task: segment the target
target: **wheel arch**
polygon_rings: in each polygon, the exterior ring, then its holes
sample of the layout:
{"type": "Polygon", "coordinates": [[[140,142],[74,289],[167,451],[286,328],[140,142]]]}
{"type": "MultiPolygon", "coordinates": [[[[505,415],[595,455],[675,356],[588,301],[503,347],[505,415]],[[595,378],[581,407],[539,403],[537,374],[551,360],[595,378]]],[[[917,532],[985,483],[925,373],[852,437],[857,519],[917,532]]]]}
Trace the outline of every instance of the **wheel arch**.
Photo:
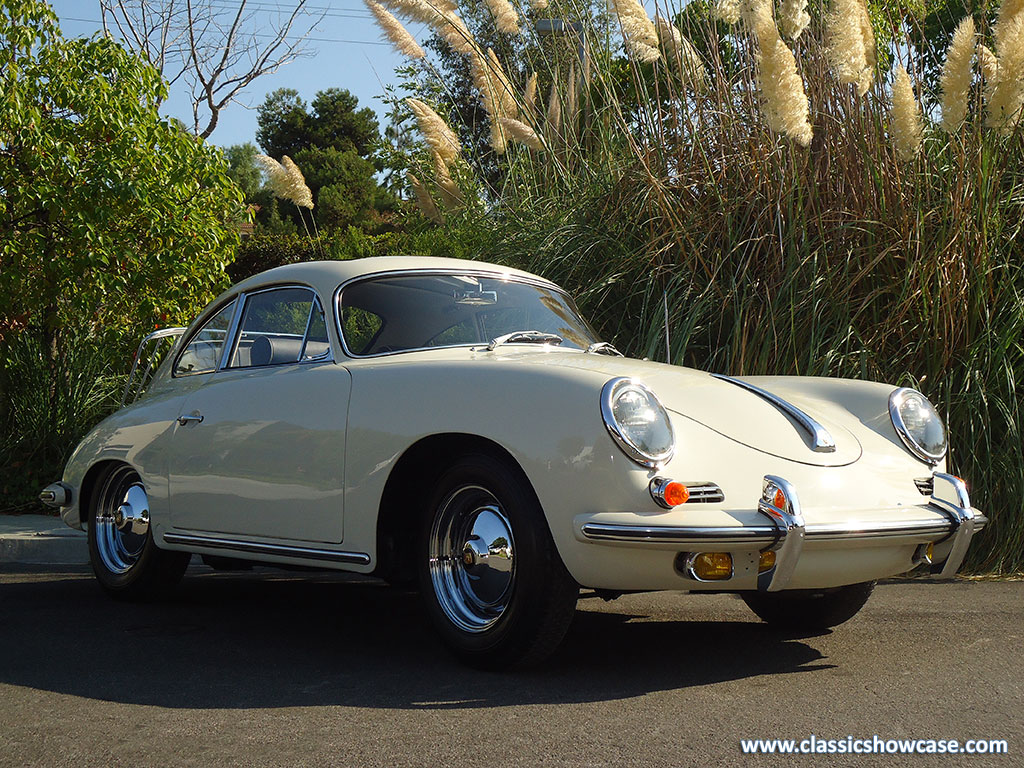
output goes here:
{"type": "Polygon", "coordinates": [[[78,515],[80,524],[84,527],[88,524],[90,512],[89,508],[96,484],[108,470],[117,465],[132,466],[127,462],[116,459],[103,459],[91,465],[84,476],[79,487],[78,500],[78,515]]]}
{"type": "Polygon", "coordinates": [[[429,488],[437,477],[463,456],[480,453],[489,456],[503,463],[519,475],[532,495],[537,498],[536,490],[518,461],[506,448],[491,439],[469,433],[438,433],[421,438],[406,449],[391,471],[382,493],[377,520],[377,562],[375,574],[397,583],[407,583],[415,580],[414,546],[429,488]],[[412,503],[403,500],[409,495],[411,489],[412,503]]]}

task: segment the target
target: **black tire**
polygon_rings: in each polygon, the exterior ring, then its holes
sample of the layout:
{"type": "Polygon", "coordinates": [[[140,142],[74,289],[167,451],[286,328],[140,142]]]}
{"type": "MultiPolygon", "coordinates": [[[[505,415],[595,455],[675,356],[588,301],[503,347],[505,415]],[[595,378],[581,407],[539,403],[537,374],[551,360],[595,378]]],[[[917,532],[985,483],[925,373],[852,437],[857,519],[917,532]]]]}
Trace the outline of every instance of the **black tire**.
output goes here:
{"type": "Polygon", "coordinates": [[[123,504],[134,502],[135,514],[141,514],[141,506],[145,503],[145,518],[148,522],[148,498],[138,473],[128,465],[118,464],[107,469],[95,485],[88,509],[88,545],[92,569],[101,587],[113,597],[126,600],[142,600],[163,594],[180,581],[191,559],[190,553],[162,550],[156,545],[149,525],[133,527],[130,520],[119,525],[117,515],[124,521],[123,504]]]}
{"type": "Polygon", "coordinates": [[[847,621],[857,614],[867,601],[877,583],[872,581],[826,590],[805,590],[771,593],[745,593],[741,595],[748,607],[765,622],[777,628],[800,630],[822,630],[834,627],[847,621]]]}
{"type": "Polygon", "coordinates": [[[439,478],[430,497],[417,548],[417,572],[428,615],[447,647],[464,662],[479,668],[496,669],[531,666],[547,658],[560,644],[574,616],[579,589],[559,557],[539,502],[525,478],[518,471],[489,456],[476,454],[463,457],[439,478]]]}

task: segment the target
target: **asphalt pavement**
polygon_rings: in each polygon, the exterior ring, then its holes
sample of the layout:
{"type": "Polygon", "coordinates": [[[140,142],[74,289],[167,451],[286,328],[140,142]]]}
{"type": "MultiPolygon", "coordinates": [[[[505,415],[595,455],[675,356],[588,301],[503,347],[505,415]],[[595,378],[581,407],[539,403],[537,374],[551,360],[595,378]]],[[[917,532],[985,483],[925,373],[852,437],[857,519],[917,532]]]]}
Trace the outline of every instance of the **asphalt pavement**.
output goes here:
{"type": "Polygon", "coordinates": [[[732,596],[659,593],[625,596],[611,603],[585,596],[566,643],[552,660],[536,670],[515,674],[486,673],[464,668],[448,656],[425,624],[416,595],[361,578],[262,570],[223,574],[195,565],[169,600],[148,604],[117,603],[102,594],[85,567],[0,564],[0,765],[365,766],[747,766],[751,765],[1024,766],[1024,582],[896,582],[881,584],[861,614],[835,631],[802,637],[769,630],[732,596]],[[752,756],[740,753],[742,738],[809,738],[1007,739],[1008,756],[883,755],[752,756]]]}

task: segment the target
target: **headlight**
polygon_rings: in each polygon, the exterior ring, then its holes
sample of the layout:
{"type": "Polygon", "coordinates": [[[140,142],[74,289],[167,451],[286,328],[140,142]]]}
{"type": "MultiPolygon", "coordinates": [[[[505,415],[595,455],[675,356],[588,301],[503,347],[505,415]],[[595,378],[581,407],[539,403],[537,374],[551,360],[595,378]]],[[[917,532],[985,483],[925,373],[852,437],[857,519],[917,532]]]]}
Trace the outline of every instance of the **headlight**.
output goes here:
{"type": "Polygon", "coordinates": [[[655,467],[668,461],[674,453],[674,436],[667,413],[652,391],[639,382],[628,378],[618,378],[608,381],[603,388],[601,398],[602,414],[606,427],[623,452],[633,460],[646,467],[655,467]]]}
{"type": "Polygon", "coordinates": [[[896,390],[890,395],[889,404],[890,415],[895,429],[906,446],[915,456],[931,464],[937,463],[945,456],[947,447],[945,431],[941,419],[932,404],[920,393],[912,389],[902,388],[896,390]]]}

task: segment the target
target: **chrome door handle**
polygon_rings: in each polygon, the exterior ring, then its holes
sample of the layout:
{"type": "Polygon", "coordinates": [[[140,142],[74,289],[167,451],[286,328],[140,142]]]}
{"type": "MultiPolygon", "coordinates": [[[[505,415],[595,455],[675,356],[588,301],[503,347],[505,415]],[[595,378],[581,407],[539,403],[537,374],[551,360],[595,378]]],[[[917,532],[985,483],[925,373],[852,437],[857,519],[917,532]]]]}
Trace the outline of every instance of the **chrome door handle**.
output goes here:
{"type": "Polygon", "coordinates": [[[204,418],[198,411],[195,411],[191,414],[184,414],[178,417],[177,421],[179,425],[184,426],[193,421],[200,424],[204,418]]]}

